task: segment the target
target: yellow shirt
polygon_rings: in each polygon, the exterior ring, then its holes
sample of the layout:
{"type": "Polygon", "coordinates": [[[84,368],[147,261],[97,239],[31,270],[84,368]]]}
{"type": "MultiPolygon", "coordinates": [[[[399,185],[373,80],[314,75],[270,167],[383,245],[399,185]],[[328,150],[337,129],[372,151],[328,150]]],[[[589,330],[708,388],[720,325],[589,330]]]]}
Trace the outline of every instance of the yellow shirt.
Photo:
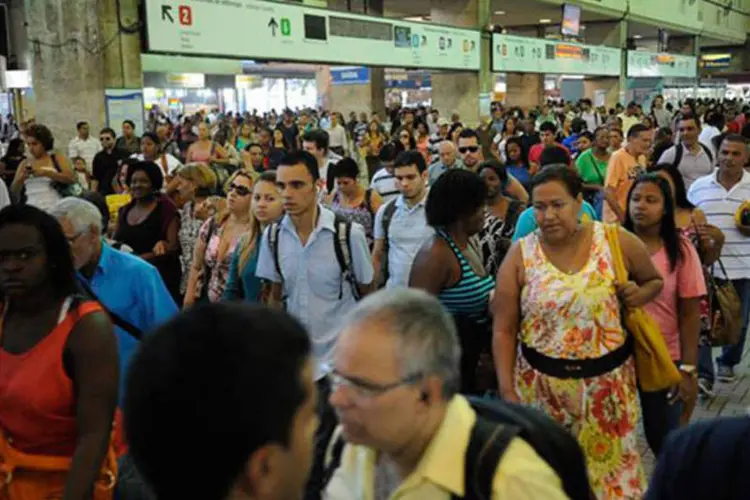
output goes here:
{"type": "MultiPolygon", "coordinates": [[[[464,396],[455,396],[449,404],[442,424],[417,466],[390,496],[390,500],[449,500],[453,494],[464,496],[464,472],[463,457],[469,443],[470,434],[476,420],[476,414],[464,396]]],[[[536,453],[524,440],[516,438],[508,446],[495,473],[492,490],[492,499],[503,500],[559,500],[568,498],[562,489],[560,478],[536,453]]],[[[375,487],[374,482],[377,453],[373,450],[362,446],[348,445],[344,449],[340,466],[329,483],[323,498],[327,500],[375,500],[375,487]]]]}

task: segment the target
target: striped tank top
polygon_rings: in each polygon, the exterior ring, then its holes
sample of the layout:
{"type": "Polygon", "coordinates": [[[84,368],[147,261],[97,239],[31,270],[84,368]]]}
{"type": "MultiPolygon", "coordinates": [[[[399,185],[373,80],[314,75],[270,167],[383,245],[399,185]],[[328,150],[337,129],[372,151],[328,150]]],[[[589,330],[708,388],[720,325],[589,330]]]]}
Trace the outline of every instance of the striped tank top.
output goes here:
{"type": "Polygon", "coordinates": [[[474,271],[469,262],[450,236],[444,230],[436,230],[437,234],[447,242],[458,260],[461,271],[461,276],[458,282],[451,287],[443,289],[438,297],[442,305],[452,314],[484,319],[488,319],[489,294],[495,285],[494,278],[490,275],[481,277],[474,271]]]}

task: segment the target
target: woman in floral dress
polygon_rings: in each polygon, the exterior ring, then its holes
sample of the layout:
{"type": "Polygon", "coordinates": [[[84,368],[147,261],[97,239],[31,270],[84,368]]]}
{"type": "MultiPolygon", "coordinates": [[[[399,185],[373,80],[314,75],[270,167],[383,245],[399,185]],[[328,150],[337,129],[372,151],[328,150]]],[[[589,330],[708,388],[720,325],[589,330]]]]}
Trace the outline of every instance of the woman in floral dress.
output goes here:
{"type": "Polygon", "coordinates": [[[533,206],[539,230],[516,242],[510,250],[499,271],[495,296],[495,322],[493,346],[501,395],[506,399],[534,406],[551,416],[576,436],[586,456],[592,488],[598,499],[640,499],[645,491],[645,480],[637,445],[637,432],[640,415],[632,348],[621,325],[620,308],[640,306],[653,299],[662,289],[662,279],[653,265],[643,244],[633,235],[622,230],[618,234],[631,280],[625,285],[616,284],[611,254],[603,225],[598,223],[579,224],[576,216],[582,205],[582,182],[576,173],[564,167],[549,167],[532,180],[533,206]]]}

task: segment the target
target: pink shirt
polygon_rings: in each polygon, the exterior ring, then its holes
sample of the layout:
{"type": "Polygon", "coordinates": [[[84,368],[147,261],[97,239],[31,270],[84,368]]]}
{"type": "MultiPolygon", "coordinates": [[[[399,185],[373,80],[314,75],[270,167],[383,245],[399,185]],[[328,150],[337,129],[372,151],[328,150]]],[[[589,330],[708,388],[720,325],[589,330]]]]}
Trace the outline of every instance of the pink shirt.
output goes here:
{"type": "Polygon", "coordinates": [[[700,260],[694,245],[686,237],[680,236],[680,241],[682,256],[677,262],[673,271],[671,272],[667,253],[664,247],[651,256],[652,261],[664,279],[664,285],[660,294],[653,300],[643,307],[651,315],[658,324],[666,341],[672,359],[676,361],[681,358],[679,335],[679,317],[678,298],[688,299],[704,296],[707,292],[700,260]]]}

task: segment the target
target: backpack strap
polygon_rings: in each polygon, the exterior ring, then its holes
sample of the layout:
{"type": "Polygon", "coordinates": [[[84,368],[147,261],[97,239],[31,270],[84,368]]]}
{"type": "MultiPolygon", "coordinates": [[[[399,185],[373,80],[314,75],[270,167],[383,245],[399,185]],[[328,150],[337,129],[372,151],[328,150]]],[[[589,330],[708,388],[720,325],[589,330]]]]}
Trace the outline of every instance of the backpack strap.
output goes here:
{"type": "Polygon", "coordinates": [[[372,206],[372,190],[373,189],[369,188],[365,190],[365,205],[369,213],[374,216],[372,206]]]}
{"type": "MultiPolygon", "coordinates": [[[[498,424],[477,415],[476,423],[472,429],[464,460],[464,499],[479,500],[488,500],[492,498],[492,486],[495,473],[505,451],[510,443],[519,433],[520,429],[512,425],[498,424]]],[[[455,494],[453,498],[459,498],[455,494]]]]}
{"type": "Polygon", "coordinates": [[[343,290],[344,282],[348,282],[351,288],[355,300],[359,300],[361,297],[352,268],[351,235],[352,222],[336,214],[335,219],[334,251],[341,270],[342,278],[340,286],[339,301],[343,296],[343,290]]]}
{"type": "Polygon", "coordinates": [[[386,205],[384,209],[382,221],[382,226],[384,237],[382,268],[384,283],[388,281],[389,275],[389,242],[390,224],[397,208],[396,202],[399,198],[395,198],[386,205]]]}
{"type": "Polygon", "coordinates": [[[709,158],[712,165],[713,167],[714,161],[713,154],[710,148],[705,144],[701,142],[699,142],[700,145],[703,149],[706,154],[709,158]]]}
{"type": "Polygon", "coordinates": [[[108,314],[113,324],[123,330],[135,339],[140,341],[143,337],[143,331],[109,309],[99,298],[92,289],[88,281],[80,277],[77,281],[78,283],[85,293],[84,296],[96,301],[100,304],[102,309],[108,314]]]}
{"type": "Polygon", "coordinates": [[[343,451],[346,444],[343,434],[339,433],[333,444],[329,449],[330,457],[330,462],[325,463],[321,484],[324,489],[331,480],[336,471],[340,466],[343,454],[343,451]]]}
{"type": "Polygon", "coordinates": [[[282,283],[284,280],[283,275],[280,264],[279,255],[279,245],[280,225],[278,222],[274,222],[269,226],[268,231],[269,246],[271,251],[274,262],[275,267],[277,274],[281,277],[282,283]]]}
{"type": "Polygon", "coordinates": [[[676,171],[679,167],[680,163],[681,163],[684,152],[684,148],[681,142],[679,142],[679,143],[675,145],[675,155],[672,166],[676,171]]]}

